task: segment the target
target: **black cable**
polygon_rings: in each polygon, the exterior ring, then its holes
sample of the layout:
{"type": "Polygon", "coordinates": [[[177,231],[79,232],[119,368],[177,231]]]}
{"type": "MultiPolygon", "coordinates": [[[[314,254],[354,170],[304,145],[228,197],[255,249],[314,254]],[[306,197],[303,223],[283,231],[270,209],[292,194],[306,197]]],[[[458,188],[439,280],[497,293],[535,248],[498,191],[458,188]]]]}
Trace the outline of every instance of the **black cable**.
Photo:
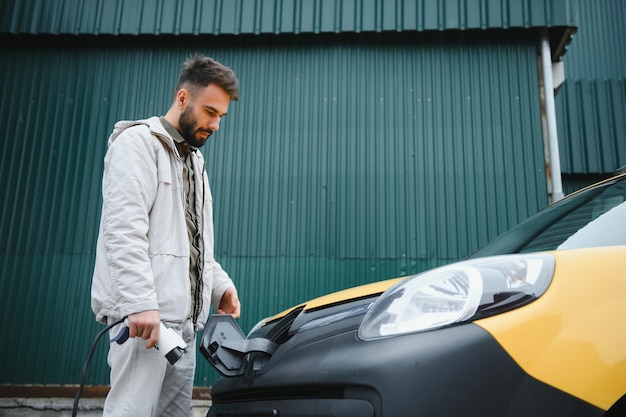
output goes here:
{"type": "Polygon", "coordinates": [[[78,392],[76,394],[73,407],[72,417],[76,417],[78,409],[78,403],[81,395],[84,388],[86,377],[87,370],[90,362],[93,356],[99,340],[103,335],[113,327],[123,322],[126,318],[123,318],[109,325],[105,328],[99,332],[95,338],[86,361],[85,361],[82,372],[82,376],[81,381],[78,392]]]}

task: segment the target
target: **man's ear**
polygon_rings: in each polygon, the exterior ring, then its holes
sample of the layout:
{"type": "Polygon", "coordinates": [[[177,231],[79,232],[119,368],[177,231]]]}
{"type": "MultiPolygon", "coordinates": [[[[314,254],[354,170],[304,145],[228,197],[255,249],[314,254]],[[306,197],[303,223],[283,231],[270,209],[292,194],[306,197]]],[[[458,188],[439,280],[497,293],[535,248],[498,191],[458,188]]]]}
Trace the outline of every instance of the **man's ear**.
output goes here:
{"type": "Polygon", "coordinates": [[[176,102],[178,106],[182,109],[188,103],[189,99],[189,92],[184,88],[182,88],[177,92],[176,97],[176,102]]]}

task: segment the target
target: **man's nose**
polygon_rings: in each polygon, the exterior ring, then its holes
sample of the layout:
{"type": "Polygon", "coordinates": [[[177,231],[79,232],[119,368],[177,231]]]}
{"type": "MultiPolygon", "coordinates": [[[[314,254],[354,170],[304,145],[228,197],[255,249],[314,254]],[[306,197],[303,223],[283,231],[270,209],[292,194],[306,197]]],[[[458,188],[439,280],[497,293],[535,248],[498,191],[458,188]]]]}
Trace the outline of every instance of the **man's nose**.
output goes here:
{"type": "Polygon", "coordinates": [[[219,130],[219,126],[221,119],[221,117],[217,116],[211,118],[209,124],[209,128],[214,131],[215,131],[219,130]]]}

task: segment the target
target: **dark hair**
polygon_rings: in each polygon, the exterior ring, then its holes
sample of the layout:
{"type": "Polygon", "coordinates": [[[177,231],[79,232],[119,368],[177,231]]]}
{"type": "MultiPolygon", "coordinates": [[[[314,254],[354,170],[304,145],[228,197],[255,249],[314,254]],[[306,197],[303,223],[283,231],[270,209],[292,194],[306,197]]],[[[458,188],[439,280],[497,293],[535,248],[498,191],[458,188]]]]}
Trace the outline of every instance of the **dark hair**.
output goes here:
{"type": "Polygon", "coordinates": [[[231,100],[235,101],[239,99],[238,79],[232,70],[211,58],[197,54],[187,58],[178,79],[176,86],[176,92],[184,87],[189,89],[192,95],[196,95],[200,89],[207,87],[210,84],[215,84],[224,89],[229,95],[231,100]]]}

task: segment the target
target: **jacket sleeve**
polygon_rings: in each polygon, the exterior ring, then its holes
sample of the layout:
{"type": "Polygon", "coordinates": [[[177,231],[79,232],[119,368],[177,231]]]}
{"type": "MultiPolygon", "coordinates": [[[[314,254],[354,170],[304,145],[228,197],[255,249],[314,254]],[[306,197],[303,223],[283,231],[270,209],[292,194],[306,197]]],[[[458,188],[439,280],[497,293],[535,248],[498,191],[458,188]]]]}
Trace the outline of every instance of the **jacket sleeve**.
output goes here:
{"type": "Polygon", "coordinates": [[[152,309],[158,309],[158,303],[148,251],[149,247],[148,241],[149,213],[157,191],[157,174],[155,142],[146,126],[141,125],[126,129],[111,143],[106,156],[102,187],[103,195],[103,236],[116,304],[122,316],[152,309]]]}
{"type": "Polygon", "coordinates": [[[211,303],[213,307],[217,310],[218,309],[223,295],[228,288],[232,287],[234,288],[235,286],[232,280],[226,272],[219,263],[215,260],[211,261],[211,266],[213,270],[213,280],[212,297],[211,303]]]}

